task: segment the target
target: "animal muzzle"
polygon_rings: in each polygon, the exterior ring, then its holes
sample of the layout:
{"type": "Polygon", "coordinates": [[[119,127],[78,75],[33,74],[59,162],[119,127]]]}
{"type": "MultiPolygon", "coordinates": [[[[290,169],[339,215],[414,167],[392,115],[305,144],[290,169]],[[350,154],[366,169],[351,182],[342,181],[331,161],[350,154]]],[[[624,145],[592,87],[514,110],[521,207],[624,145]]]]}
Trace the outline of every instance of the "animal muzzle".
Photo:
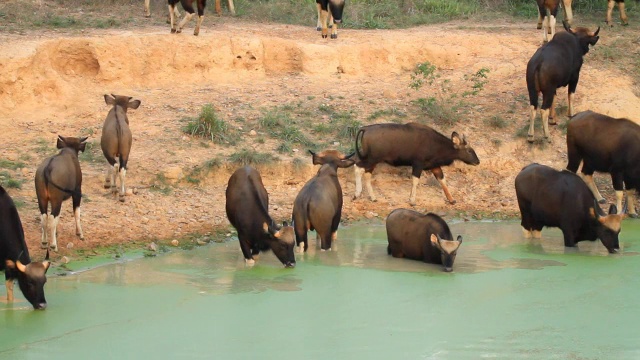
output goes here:
{"type": "Polygon", "coordinates": [[[609,248],[607,249],[610,254],[614,254],[618,253],[618,249],[614,248],[609,248]]]}
{"type": "Polygon", "coordinates": [[[444,267],[444,271],[447,272],[452,272],[453,270],[453,268],[451,267],[444,267]]]}
{"type": "Polygon", "coordinates": [[[343,21],[340,19],[335,19],[334,17],[334,22],[339,24],[340,23],[343,21]]]}
{"type": "Polygon", "coordinates": [[[288,262],[284,264],[284,267],[287,268],[294,268],[296,264],[295,262],[288,262]]]}
{"type": "Polygon", "coordinates": [[[33,304],[34,309],[37,310],[42,310],[46,309],[48,303],[44,302],[42,303],[33,304]]]}

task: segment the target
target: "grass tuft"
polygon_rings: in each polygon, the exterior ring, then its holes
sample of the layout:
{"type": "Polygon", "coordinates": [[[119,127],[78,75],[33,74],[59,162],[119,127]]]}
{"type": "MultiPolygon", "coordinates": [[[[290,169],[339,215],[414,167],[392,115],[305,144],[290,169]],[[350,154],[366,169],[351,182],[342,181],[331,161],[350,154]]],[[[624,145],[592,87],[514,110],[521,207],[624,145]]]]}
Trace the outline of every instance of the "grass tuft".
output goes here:
{"type": "Polygon", "coordinates": [[[218,117],[215,110],[211,104],[205,104],[202,108],[198,117],[194,119],[191,119],[183,129],[184,132],[193,136],[197,136],[210,139],[213,142],[217,144],[225,144],[232,145],[236,143],[238,139],[238,136],[226,122],[218,117]]]}
{"type": "Polygon", "coordinates": [[[276,161],[276,158],[272,155],[268,153],[264,153],[258,152],[252,149],[247,149],[245,148],[234,153],[230,155],[228,159],[232,163],[238,164],[243,166],[252,165],[264,165],[272,163],[276,161]]]}

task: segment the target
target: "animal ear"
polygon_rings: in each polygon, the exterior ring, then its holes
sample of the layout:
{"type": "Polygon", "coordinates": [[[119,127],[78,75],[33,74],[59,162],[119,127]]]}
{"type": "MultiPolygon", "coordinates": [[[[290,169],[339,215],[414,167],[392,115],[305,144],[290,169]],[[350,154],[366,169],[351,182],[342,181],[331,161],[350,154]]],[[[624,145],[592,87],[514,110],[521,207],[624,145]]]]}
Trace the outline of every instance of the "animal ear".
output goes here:
{"type": "Polygon", "coordinates": [[[81,142],[78,146],[78,151],[80,152],[84,152],[86,148],[86,142],[81,142]]]}
{"type": "Polygon", "coordinates": [[[437,247],[439,247],[439,240],[437,235],[435,234],[431,234],[430,240],[433,245],[437,247]]]}
{"type": "Polygon", "coordinates": [[[457,240],[460,244],[462,243],[463,239],[464,238],[460,235],[458,235],[457,240]]]}
{"type": "Polygon", "coordinates": [[[323,158],[317,155],[317,154],[310,150],[307,151],[312,155],[312,161],[313,165],[323,165],[325,162],[323,158]]]}
{"type": "Polygon", "coordinates": [[[16,264],[16,267],[20,272],[25,273],[26,271],[26,266],[23,264],[18,260],[15,264],[16,264]]]}
{"type": "Polygon", "coordinates": [[[115,105],[115,98],[110,95],[106,94],[104,95],[105,103],[108,105],[115,105]]]}
{"type": "Polygon", "coordinates": [[[454,145],[454,148],[458,149],[462,143],[462,141],[458,133],[454,131],[451,136],[451,139],[454,145]]]}
{"type": "Polygon", "coordinates": [[[133,100],[135,101],[130,101],[127,106],[127,107],[132,109],[136,109],[140,106],[141,102],[140,100],[133,100]]]}
{"type": "Polygon", "coordinates": [[[617,214],[617,209],[616,205],[612,204],[611,203],[608,214],[610,215],[617,214]]]}
{"type": "Polygon", "coordinates": [[[65,147],[66,145],[66,139],[63,137],[59,135],[56,143],[56,147],[59,149],[61,149],[65,147]]]}

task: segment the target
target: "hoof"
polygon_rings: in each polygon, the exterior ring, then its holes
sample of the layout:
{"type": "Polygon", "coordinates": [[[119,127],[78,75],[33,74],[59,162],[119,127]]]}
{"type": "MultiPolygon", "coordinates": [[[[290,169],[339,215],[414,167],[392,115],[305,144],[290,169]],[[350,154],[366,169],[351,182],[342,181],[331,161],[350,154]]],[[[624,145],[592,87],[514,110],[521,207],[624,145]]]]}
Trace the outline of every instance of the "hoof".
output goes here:
{"type": "Polygon", "coordinates": [[[103,186],[105,189],[110,189],[111,187],[111,186],[110,182],[105,182],[103,186]]]}
{"type": "Polygon", "coordinates": [[[457,201],[453,199],[449,201],[448,201],[450,205],[455,205],[457,201]]]}
{"type": "Polygon", "coordinates": [[[533,135],[529,135],[527,136],[527,140],[529,143],[533,143],[534,141],[534,137],[533,135]]]}
{"type": "Polygon", "coordinates": [[[48,243],[41,243],[41,249],[48,249],[48,243]]]}
{"type": "Polygon", "coordinates": [[[251,266],[255,265],[255,260],[253,259],[245,259],[245,263],[247,266],[251,266]]]}
{"type": "Polygon", "coordinates": [[[548,120],[548,124],[551,125],[557,125],[557,123],[554,118],[551,118],[551,116],[548,120]]]}
{"type": "Polygon", "coordinates": [[[178,33],[181,33],[182,31],[182,29],[179,29],[174,32],[178,33]]]}
{"type": "Polygon", "coordinates": [[[171,31],[171,33],[176,33],[177,32],[175,28],[172,28],[171,31]]]}
{"type": "Polygon", "coordinates": [[[331,39],[337,39],[338,37],[338,35],[336,34],[331,34],[331,39]]]}
{"type": "Polygon", "coordinates": [[[603,198],[603,199],[598,200],[598,203],[601,204],[605,204],[607,203],[606,199],[603,198]]]}
{"type": "Polygon", "coordinates": [[[634,214],[628,214],[628,216],[635,219],[636,218],[638,218],[638,214],[636,213],[632,213],[634,214]]]}
{"type": "Polygon", "coordinates": [[[627,26],[630,24],[628,22],[624,22],[623,21],[622,26],[627,26]]]}
{"type": "Polygon", "coordinates": [[[320,27],[316,27],[317,32],[318,31],[321,31],[323,29],[320,27]]]}
{"type": "Polygon", "coordinates": [[[80,240],[84,240],[85,239],[83,234],[76,234],[80,240]]]}
{"type": "Polygon", "coordinates": [[[58,252],[58,249],[57,245],[55,246],[51,246],[50,249],[55,252],[58,252]]]}
{"type": "Polygon", "coordinates": [[[119,195],[119,201],[121,202],[125,202],[125,196],[123,195],[119,195]]]}
{"type": "Polygon", "coordinates": [[[542,24],[537,24],[537,29],[542,29],[542,24]]]}
{"type": "Polygon", "coordinates": [[[545,139],[547,143],[551,143],[552,141],[550,137],[549,136],[545,136],[545,139]]]}
{"type": "Polygon", "coordinates": [[[322,34],[322,38],[325,39],[327,38],[327,35],[326,34],[322,34]]]}
{"type": "Polygon", "coordinates": [[[151,14],[145,14],[146,19],[147,18],[150,18],[151,16],[151,14]]]}
{"type": "Polygon", "coordinates": [[[199,34],[199,32],[194,32],[194,36],[198,36],[199,34]]]}

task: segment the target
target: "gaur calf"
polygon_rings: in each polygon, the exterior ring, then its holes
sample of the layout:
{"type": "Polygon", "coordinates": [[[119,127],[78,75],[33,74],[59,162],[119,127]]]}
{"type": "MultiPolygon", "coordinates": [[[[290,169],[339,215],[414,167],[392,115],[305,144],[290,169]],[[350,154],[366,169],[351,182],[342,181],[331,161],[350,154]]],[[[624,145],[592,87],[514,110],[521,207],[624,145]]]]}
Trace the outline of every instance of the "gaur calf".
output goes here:
{"type": "Polygon", "coordinates": [[[46,272],[50,266],[48,249],[44,262],[31,262],[27,245],[25,241],[23,227],[18,213],[14,203],[9,195],[1,185],[0,187],[0,270],[4,270],[8,303],[14,301],[14,280],[18,281],[19,288],[26,299],[35,309],[45,309],[47,305],[44,293],[44,286],[46,282],[46,272]]]}
{"type": "Polygon", "coordinates": [[[111,95],[104,95],[106,104],[113,106],[108,113],[104,122],[101,139],[101,146],[103,153],[109,164],[105,181],[104,188],[111,188],[112,192],[119,191],[116,187],[116,178],[120,178],[119,201],[125,201],[126,190],[125,181],[128,161],[132,144],[132,135],[129,125],[129,120],[127,114],[127,109],[137,109],[141,103],[138,99],[132,101],[132,97],[115,95],[111,95]]]}
{"type": "Polygon", "coordinates": [[[387,216],[386,227],[388,242],[387,252],[394,257],[418,260],[434,264],[442,264],[445,272],[451,272],[459,248],[463,239],[460,235],[454,240],[451,232],[445,221],[437,215],[432,213],[424,214],[408,209],[395,209],[387,216]]]}
{"type": "Polygon", "coordinates": [[[231,224],[236,228],[242,253],[248,265],[253,265],[258,254],[262,251],[271,250],[285,267],[294,267],[296,263],[294,252],[295,241],[293,228],[285,223],[279,229],[268,213],[269,198],[259,173],[256,169],[246,166],[235,171],[229,180],[226,192],[226,214],[231,224]]]}
{"type": "Polygon", "coordinates": [[[565,247],[575,247],[578,242],[586,240],[594,241],[599,238],[610,253],[615,253],[619,248],[619,235],[624,214],[617,214],[616,205],[611,205],[608,216],[603,213],[592,193],[580,177],[569,171],[558,171],[547,166],[534,163],[523,168],[515,179],[515,187],[518,204],[521,215],[521,223],[526,237],[540,238],[542,227],[558,227],[562,231],[565,247]]]}
{"type": "Polygon", "coordinates": [[[321,251],[331,250],[332,243],[337,237],[337,231],[341,218],[343,199],[342,189],[337,174],[337,169],[351,167],[354,163],[353,154],[346,156],[335,150],[327,150],[317,154],[311,151],[313,165],[321,165],[316,175],[306,183],[295,198],[292,215],[293,219],[297,245],[301,251],[303,243],[305,252],[308,248],[307,232],[314,229],[321,244],[321,251]]]}
{"type": "Polygon", "coordinates": [[[56,230],[63,201],[72,198],[76,229],[76,234],[80,239],[84,239],[80,221],[80,215],[82,174],[78,157],[79,152],[85,151],[87,137],[82,138],[58,136],[56,147],[61,151],[55,155],[44,160],[36,170],[35,179],[35,187],[41,218],[42,236],[41,241],[43,249],[47,247],[50,239],[50,248],[57,252],[56,230]],[[48,216],[49,204],[51,204],[51,212],[48,216]]]}
{"type": "Polygon", "coordinates": [[[537,114],[539,94],[542,94],[541,116],[545,140],[549,140],[549,133],[548,124],[556,124],[555,101],[556,90],[561,87],[568,86],[568,114],[570,118],[573,113],[573,99],[577,86],[584,55],[589,51],[589,46],[595,45],[599,38],[599,27],[594,33],[586,28],[571,29],[565,20],[563,24],[566,30],[555,35],[552,40],[538,49],[528,62],[526,72],[526,80],[530,103],[530,125],[527,139],[530,143],[534,141],[534,122],[537,114]]]}
{"type": "Polygon", "coordinates": [[[610,174],[616,194],[617,209],[622,210],[623,189],[627,189],[627,203],[629,216],[637,217],[634,194],[640,187],[640,125],[631,120],[623,118],[614,118],[590,111],[585,111],[577,114],[571,119],[567,127],[567,153],[568,157],[567,170],[576,173],[582,161],[582,172],[585,181],[597,200],[601,203],[606,202],[598,190],[593,179],[594,172],[605,172],[610,174]]]}

